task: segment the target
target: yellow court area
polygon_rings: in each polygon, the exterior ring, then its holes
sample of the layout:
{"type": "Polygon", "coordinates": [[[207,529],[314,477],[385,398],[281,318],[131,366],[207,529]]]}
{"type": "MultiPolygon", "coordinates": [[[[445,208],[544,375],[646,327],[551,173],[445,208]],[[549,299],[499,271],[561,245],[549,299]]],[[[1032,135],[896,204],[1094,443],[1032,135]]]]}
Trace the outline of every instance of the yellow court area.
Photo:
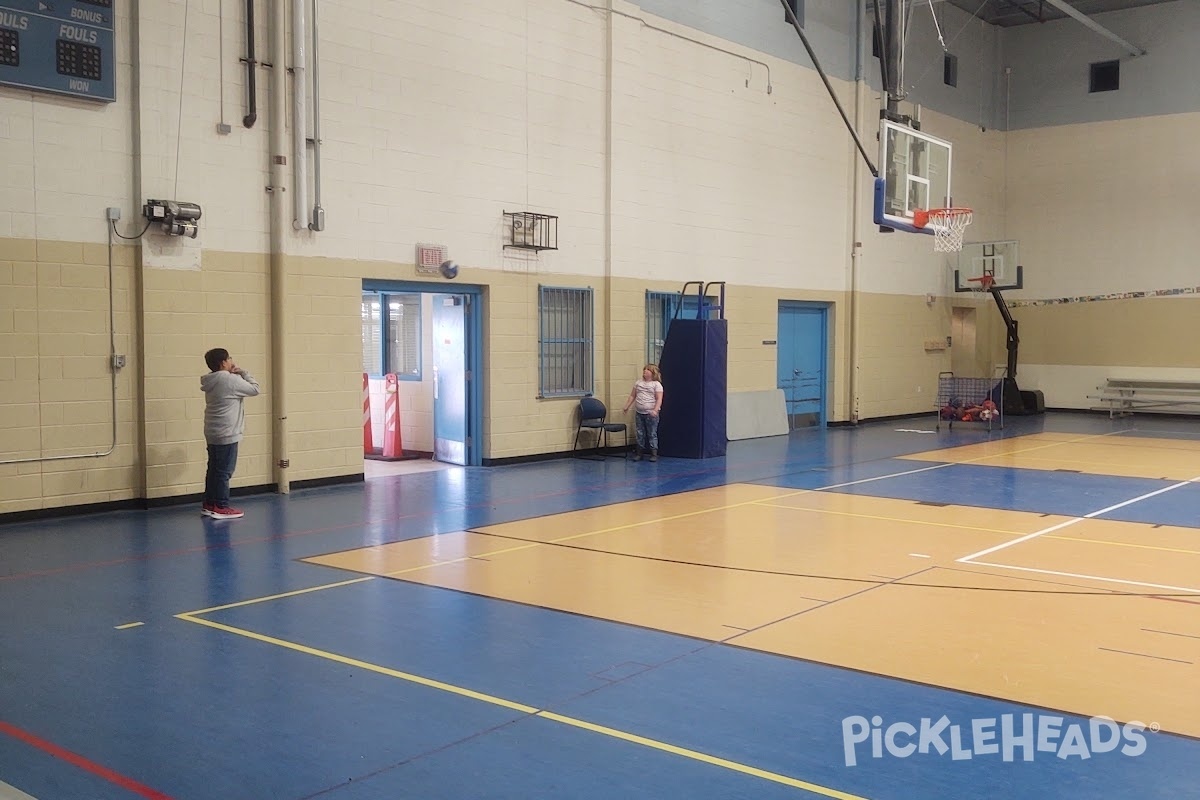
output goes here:
{"type": "Polygon", "coordinates": [[[945,462],[1028,469],[1057,470],[1137,478],[1188,480],[1200,476],[1200,441],[1112,436],[1079,436],[1067,433],[1042,433],[1015,438],[984,442],[979,444],[929,451],[902,457],[910,460],[945,462]]]}
{"type": "Polygon", "coordinates": [[[1158,724],[1163,729],[1200,737],[1200,695],[1179,690],[1196,682],[1200,654],[1200,551],[1195,530],[985,508],[923,504],[915,501],[754,485],[731,485],[393,543],[307,559],[309,563],[474,593],[1073,713],[1158,724]]]}

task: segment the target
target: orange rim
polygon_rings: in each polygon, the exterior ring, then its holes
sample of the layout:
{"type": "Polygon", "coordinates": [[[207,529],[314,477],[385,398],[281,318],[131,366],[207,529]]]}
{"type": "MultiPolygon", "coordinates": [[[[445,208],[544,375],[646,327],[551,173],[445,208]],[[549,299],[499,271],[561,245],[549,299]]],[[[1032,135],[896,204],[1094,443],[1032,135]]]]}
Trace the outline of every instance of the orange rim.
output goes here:
{"type": "Polygon", "coordinates": [[[930,210],[916,209],[914,213],[913,221],[916,228],[924,228],[931,220],[936,221],[946,221],[972,213],[972,209],[963,207],[950,207],[952,208],[928,209],[930,210]]]}

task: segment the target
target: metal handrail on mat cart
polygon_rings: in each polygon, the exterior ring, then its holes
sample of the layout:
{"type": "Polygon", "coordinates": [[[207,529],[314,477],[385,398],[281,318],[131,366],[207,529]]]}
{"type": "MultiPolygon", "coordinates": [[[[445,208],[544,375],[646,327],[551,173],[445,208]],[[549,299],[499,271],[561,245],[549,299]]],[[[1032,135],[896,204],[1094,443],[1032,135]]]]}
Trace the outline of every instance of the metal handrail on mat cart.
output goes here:
{"type": "Polygon", "coordinates": [[[935,409],[938,431],[944,421],[952,431],[955,422],[979,423],[985,424],[990,432],[995,425],[1003,430],[1004,386],[1003,375],[987,378],[957,376],[952,372],[940,372],[938,378],[938,385],[935,409]]]}

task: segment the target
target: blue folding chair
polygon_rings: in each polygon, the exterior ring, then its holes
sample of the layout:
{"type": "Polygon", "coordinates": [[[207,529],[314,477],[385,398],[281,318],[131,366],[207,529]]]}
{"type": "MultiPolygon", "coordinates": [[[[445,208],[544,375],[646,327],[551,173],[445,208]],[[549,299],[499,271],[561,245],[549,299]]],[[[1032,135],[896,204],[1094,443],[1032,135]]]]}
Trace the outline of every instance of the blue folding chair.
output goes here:
{"type": "Polygon", "coordinates": [[[579,412],[580,417],[573,448],[573,452],[578,448],[580,436],[583,430],[587,429],[596,431],[596,449],[599,450],[603,440],[603,448],[608,449],[607,437],[609,433],[622,433],[624,438],[623,447],[624,452],[628,450],[628,428],[626,423],[607,422],[607,410],[605,404],[597,398],[591,397],[585,397],[580,399],[579,412]]]}

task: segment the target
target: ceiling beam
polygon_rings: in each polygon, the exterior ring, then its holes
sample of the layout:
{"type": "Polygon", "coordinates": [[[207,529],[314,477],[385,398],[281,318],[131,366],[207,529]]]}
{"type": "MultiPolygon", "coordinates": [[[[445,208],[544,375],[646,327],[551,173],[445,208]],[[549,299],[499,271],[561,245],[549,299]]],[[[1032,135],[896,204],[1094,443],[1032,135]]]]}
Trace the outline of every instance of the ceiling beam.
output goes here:
{"type": "Polygon", "coordinates": [[[1057,8],[1064,13],[1080,22],[1097,33],[1115,42],[1125,48],[1134,56],[1141,56],[1146,54],[1146,50],[1130,43],[1101,25],[1091,18],[1076,9],[1063,0],[1043,0],[1047,3],[1057,8]]]}
{"type": "Polygon", "coordinates": [[[1003,0],[1004,3],[1013,8],[1023,13],[1029,17],[1034,21],[1041,23],[1046,21],[1037,14],[1035,14],[1022,4],[1019,4],[1013,0],[1003,0]]]}

